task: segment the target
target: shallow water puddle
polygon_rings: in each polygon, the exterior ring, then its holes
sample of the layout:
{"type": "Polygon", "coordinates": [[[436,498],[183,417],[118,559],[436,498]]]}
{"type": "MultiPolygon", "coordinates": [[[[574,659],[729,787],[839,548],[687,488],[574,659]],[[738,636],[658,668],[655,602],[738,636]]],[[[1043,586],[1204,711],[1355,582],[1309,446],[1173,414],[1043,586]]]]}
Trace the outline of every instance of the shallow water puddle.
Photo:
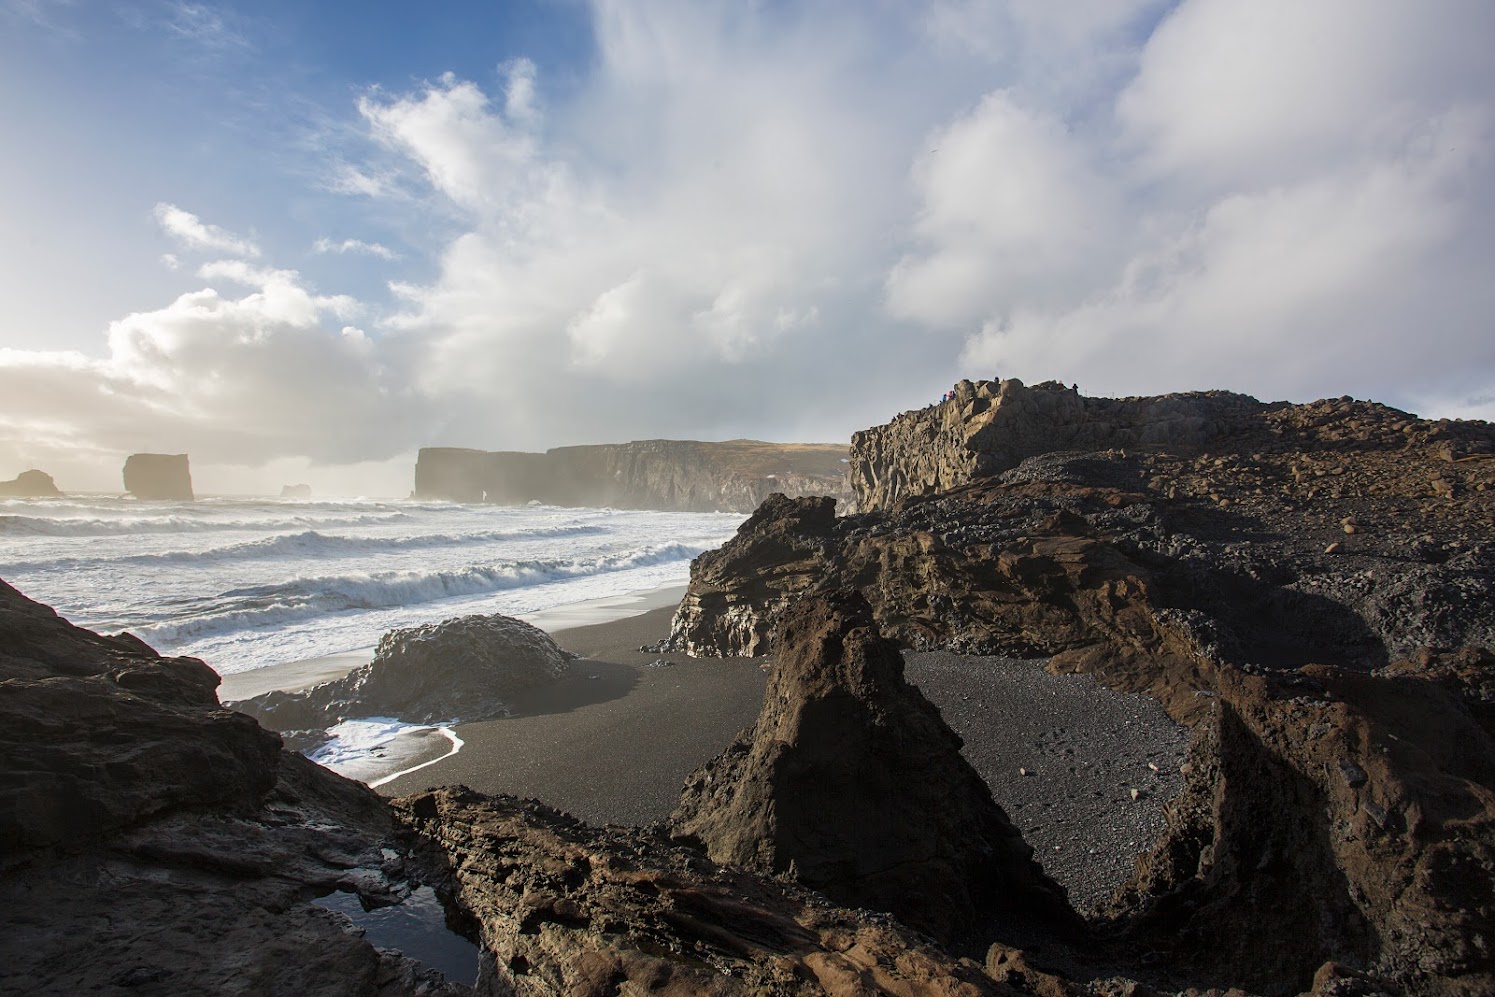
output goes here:
{"type": "Polygon", "coordinates": [[[319,906],[344,915],[365,932],[366,940],[375,947],[400,950],[408,957],[440,972],[453,982],[472,983],[477,979],[480,953],[477,946],[447,927],[445,911],[432,888],[422,885],[401,903],[366,911],[356,894],[337,891],[312,901],[319,906]]]}

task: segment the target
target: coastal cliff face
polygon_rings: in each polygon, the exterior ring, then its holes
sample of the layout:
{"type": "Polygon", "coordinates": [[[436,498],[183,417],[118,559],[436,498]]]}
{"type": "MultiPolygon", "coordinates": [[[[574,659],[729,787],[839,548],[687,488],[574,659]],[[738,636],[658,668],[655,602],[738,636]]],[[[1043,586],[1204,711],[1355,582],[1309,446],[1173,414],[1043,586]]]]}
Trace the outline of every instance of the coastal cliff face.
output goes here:
{"type": "Polygon", "coordinates": [[[142,500],[191,501],[195,498],[191,481],[188,454],[171,455],[142,453],[129,455],[123,468],[124,489],[142,500]]]}
{"type": "Polygon", "coordinates": [[[1181,981],[1274,994],[1336,987],[1335,974],[1368,974],[1365,993],[1472,994],[1495,990],[1495,745],[1491,743],[1495,640],[1495,427],[1483,422],[1431,421],[1351,398],[1275,406],[1219,393],[1115,401],[1084,399],[1057,385],[1025,389],[1006,381],[983,400],[974,385],[951,402],[857,435],[852,476],[868,513],[828,520],[798,501],[771,499],[724,548],[698,557],[672,631],[673,648],[697,654],[759,654],[797,597],[850,586],[864,593],[882,630],[906,646],[1045,658],[1050,671],[1087,673],[1114,689],[1150,694],[1195,731],[1184,794],[1169,807],[1169,833],[1139,861],[1137,881],[1113,900],[1115,938],[1155,951],[1181,981]]]}
{"type": "Polygon", "coordinates": [[[1077,390],[1052,381],[1029,387],[1016,379],[996,381],[960,381],[953,400],[901,414],[887,424],[853,434],[849,476],[861,509],[888,509],[906,499],[936,494],[1011,470],[1026,458],[1057,452],[1089,452],[1119,449],[1201,448],[1214,442],[1261,435],[1270,426],[1273,415],[1296,408],[1285,403],[1262,403],[1248,396],[1222,391],[1194,392],[1118,399],[1082,396],[1077,390]]]}
{"type": "Polygon", "coordinates": [[[32,469],[21,472],[16,478],[9,481],[0,481],[0,497],[58,497],[62,495],[51,476],[43,471],[32,469]]]}
{"type": "Polygon", "coordinates": [[[564,506],[600,506],[672,510],[750,512],[772,493],[831,495],[847,503],[852,495],[845,475],[847,448],[839,445],[767,443],[743,440],[720,442],[653,440],[622,444],[556,448],[544,453],[494,452],[453,448],[422,448],[417,459],[415,497],[475,503],[522,504],[531,501],[564,506]]]}

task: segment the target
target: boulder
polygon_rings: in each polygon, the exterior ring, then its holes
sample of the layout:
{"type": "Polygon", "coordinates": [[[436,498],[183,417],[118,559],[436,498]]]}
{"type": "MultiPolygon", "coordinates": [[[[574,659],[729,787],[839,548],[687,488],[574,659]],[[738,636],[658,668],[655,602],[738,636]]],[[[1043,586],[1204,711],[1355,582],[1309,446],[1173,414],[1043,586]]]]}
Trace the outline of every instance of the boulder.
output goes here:
{"type": "Polygon", "coordinates": [[[879,635],[867,603],[858,593],[840,593],[805,597],[782,614],[776,636],[773,669],[758,723],[722,754],[689,777],[670,828],[679,839],[701,844],[714,861],[796,879],[845,905],[890,911],[912,926],[947,941],[982,915],[1021,915],[1063,920],[1069,913],[1062,889],[1043,874],[1025,841],[960,752],[962,742],[917,689],[905,681],[898,646],[879,635]]]}
{"type": "Polygon", "coordinates": [[[297,693],[271,692],[232,705],[280,731],[326,729],[350,717],[389,716],[412,724],[454,720],[475,721],[508,715],[508,702],[517,694],[561,678],[572,655],[561,649],[547,633],[525,622],[502,615],[457,617],[440,623],[389,631],[381,640],[372,661],[340,679],[297,693]]]}
{"type": "Polygon", "coordinates": [[[188,455],[184,454],[173,455],[143,453],[129,455],[123,469],[124,488],[141,500],[194,501],[188,455]]]}
{"type": "Polygon", "coordinates": [[[8,481],[0,481],[0,497],[58,497],[62,495],[51,476],[41,470],[31,469],[21,472],[15,479],[8,481]]]}

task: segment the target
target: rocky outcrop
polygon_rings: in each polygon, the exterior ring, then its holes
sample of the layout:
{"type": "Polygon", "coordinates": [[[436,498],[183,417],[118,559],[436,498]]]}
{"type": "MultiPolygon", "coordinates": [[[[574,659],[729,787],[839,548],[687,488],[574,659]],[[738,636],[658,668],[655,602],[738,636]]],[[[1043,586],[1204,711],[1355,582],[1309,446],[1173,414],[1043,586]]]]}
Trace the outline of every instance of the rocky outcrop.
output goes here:
{"type": "Polygon", "coordinates": [[[544,453],[494,452],[452,448],[423,448],[418,455],[414,494],[417,498],[516,505],[534,501],[555,505],[678,510],[750,512],[771,493],[831,495],[846,504],[852,496],[845,475],[847,448],[838,445],[765,443],[745,440],[714,442],[654,440],[622,444],[557,448],[544,453]]]}
{"type": "Polygon", "coordinates": [[[1028,387],[1016,379],[997,381],[960,381],[953,400],[900,415],[887,424],[856,433],[851,444],[849,479],[861,509],[890,508],[905,500],[946,491],[1011,470],[1028,457],[1068,451],[1199,449],[1210,446],[1238,450],[1251,437],[1299,438],[1346,445],[1398,447],[1439,441],[1447,453],[1488,452],[1489,440],[1483,432],[1464,423],[1428,423],[1385,406],[1343,399],[1306,406],[1260,402],[1252,397],[1218,390],[1119,399],[1081,396],[1077,390],[1052,381],[1028,387]],[[1324,410],[1324,405],[1355,405],[1353,416],[1324,410]]]}
{"type": "Polygon", "coordinates": [[[325,730],[350,717],[388,716],[410,723],[462,720],[471,722],[507,715],[509,702],[517,694],[561,678],[572,655],[561,649],[547,633],[521,620],[499,615],[452,618],[440,623],[393,630],[382,637],[371,662],[334,681],[298,693],[272,692],[231,705],[279,731],[325,730]]]}
{"type": "MultiPolygon", "coordinates": [[[[1051,670],[1089,673],[1114,688],[1149,693],[1196,731],[1185,794],[1171,807],[1170,828],[1110,910],[1115,944],[1156,953],[1168,985],[1237,986],[1268,995],[1306,990],[1472,995],[1493,989],[1491,879],[1495,872],[1495,751],[1489,738],[1495,656],[1495,426],[1419,419],[1384,406],[1345,398],[1292,407],[1229,403],[1250,417],[1181,426],[1169,441],[1040,453],[919,500],[909,492],[872,494],[876,512],[821,521],[786,503],[768,504],[721,551],[699,558],[675,621],[673,644],[694,653],[755,653],[802,593],[850,587],[863,592],[882,631],[909,646],[1045,657],[1051,670]]],[[[928,453],[890,454],[886,468],[940,463],[928,453]]]]}
{"type": "Polygon", "coordinates": [[[1177,974],[1210,986],[1233,985],[1268,994],[1305,990],[1325,962],[1360,968],[1417,994],[1469,994],[1495,991],[1495,960],[1486,943],[1495,927],[1495,740],[1471,710],[1488,710],[1495,655],[1472,648],[1457,655],[1425,654],[1370,674],[1317,665],[1259,676],[1228,668],[1219,672],[1209,716],[1199,724],[1185,792],[1169,807],[1170,832],[1140,861],[1137,882],[1112,903],[1128,941],[1157,950],[1177,974]]]}
{"type": "Polygon", "coordinates": [[[499,993],[597,995],[650,992],[671,995],[790,995],[895,993],[931,997],[1011,993],[969,959],[957,959],[886,918],[834,907],[812,891],[706,861],[698,852],[675,845],[658,830],[590,827],[537,802],[482,796],[458,786],[394,800],[396,813],[428,847],[435,867],[445,871],[452,895],[477,924],[499,993]]]}
{"type": "Polygon", "coordinates": [[[280,498],[294,500],[309,500],[312,496],[312,490],[310,485],[306,484],[288,484],[283,486],[280,492],[280,498]]]}
{"type": "Polygon", "coordinates": [[[194,501],[188,454],[132,454],[127,458],[123,470],[124,487],[126,491],[143,500],[194,501]]]}
{"type": "Polygon", "coordinates": [[[58,490],[52,477],[43,471],[32,469],[21,472],[16,478],[9,481],[0,481],[0,497],[59,497],[63,494],[58,490]]]}
{"type": "Polygon", "coordinates": [[[781,616],[775,636],[773,668],[758,723],[722,754],[689,777],[670,826],[677,837],[702,844],[714,861],[771,875],[787,875],[848,906],[890,911],[908,924],[945,941],[991,915],[1057,921],[1069,914],[1062,889],[1041,873],[1028,846],[960,752],[961,742],[927,700],[903,678],[903,660],[896,644],[878,634],[865,599],[854,592],[804,597],[781,616]]]}
{"type": "Polygon", "coordinates": [[[358,892],[372,903],[394,902],[410,883],[396,844],[389,812],[373,792],[281,750],[278,737],[216,702],[217,675],[195,658],[163,658],[131,636],[104,637],[75,627],[0,581],[0,876],[0,909],[7,911],[0,939],[0,992],[66,995],[79,993],[454,994],[466,992],[398,954],[374,950],[347,922],[306,902],[338,888],[358,892]]]}

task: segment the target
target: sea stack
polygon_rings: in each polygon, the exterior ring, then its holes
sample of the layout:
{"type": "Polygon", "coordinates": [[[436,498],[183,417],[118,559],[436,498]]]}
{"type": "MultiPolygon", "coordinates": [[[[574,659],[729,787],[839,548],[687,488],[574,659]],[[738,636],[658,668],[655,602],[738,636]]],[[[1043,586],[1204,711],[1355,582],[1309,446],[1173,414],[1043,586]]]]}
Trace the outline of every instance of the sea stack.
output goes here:
{"type": "Polygon", "coordinates": [[[287,484],[282,487],[280,494],[280,498],[284,499],[303,500],[309,500],[312,496],[312,490],[310,484],[287,484]]]}
{"type": "Polygon", "coordinates": [[[0,497],[60,497],[62,494],[49,474],[34,468],[21,472],[15,479],[8,481],[0,481],[0,497]]]}
{"type": "Polygon", "coordinates": [[[123,469],[124,486],[126,490],[142,500],[192,501],[194,497],[187,454],[159,454],[141,453],[129,455],[123,469]]]}

